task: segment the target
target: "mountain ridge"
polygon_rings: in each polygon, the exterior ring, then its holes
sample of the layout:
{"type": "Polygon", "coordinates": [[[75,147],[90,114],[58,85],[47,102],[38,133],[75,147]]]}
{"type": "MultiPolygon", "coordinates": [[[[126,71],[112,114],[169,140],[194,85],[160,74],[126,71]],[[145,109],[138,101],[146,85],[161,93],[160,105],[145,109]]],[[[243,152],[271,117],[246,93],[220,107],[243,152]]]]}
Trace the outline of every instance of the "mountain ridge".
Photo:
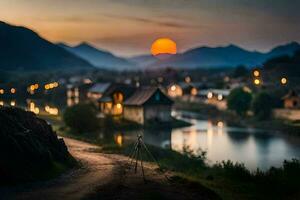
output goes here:
{"type": "Polygon", "coordinates": [[[119,70],[134,69],[135,65],[131,62],[125,58],[119,57],[110,52],[105,50],[99,49],[90,44],[86,42],[81,42],[81,43],[73,47],[63,43],[58,43],[57,45],[78,56],[88,61],[95,66],[99,68],[103,68],[111,70],[119,70]]]}
{"type": "Polygon", "coordinates": [[[19,26],[11,25],[0,20],[0,69],[5,70],[40,70],[49,69],[51,70],[75,68],[93,68],[93,66],[85,60],[76,56],[48,41],[43,38],[37,33],[23,26],[19,26]]]}

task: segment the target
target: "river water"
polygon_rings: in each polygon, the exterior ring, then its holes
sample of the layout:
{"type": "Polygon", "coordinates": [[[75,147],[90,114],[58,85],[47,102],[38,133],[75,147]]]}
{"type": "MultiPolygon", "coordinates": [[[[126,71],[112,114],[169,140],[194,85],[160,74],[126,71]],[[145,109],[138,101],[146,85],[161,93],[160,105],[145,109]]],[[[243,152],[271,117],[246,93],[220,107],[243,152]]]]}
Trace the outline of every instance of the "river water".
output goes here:
{"type": "Polygon", "coordinates": [[[264,130],[260,130],[251,128],[240,128],[227,126],[225,122],[221,121],[214,122],[209,120],[199,120],[195,114],[185,112],[183,117],[181,112],[176,112],[174,115],[178,118],[189,122],[193,124],[192,126],[188,127],[166,130],[144,130],[124,132],[124,136],[133,136],[139,134],[144,135],[144,141],[149,144],[165,148],[170,148],[176,151],[182,152],[185,148],[191,150],[196,154],[202,151],[206,151],[209,164],[211,164],[225,160],[230,160],[236,162],[240,162],[244,163],[246,167],[252,170],[256,170],[258,168],[265,170],[272,166],[280,167],[285,159],[300,158],[300,137],[287,136],[279,132],[272,132],[264,130]]]}
{"type": "MultiPolygon", "coordinates": [[[[240,128],[227,126],[225,121],[221,121],[199,120],[197,114],[187,112],[173,112],[172,115],[176,118],[190,122],[192,126],[181,128],[157,130],[144,130],[144,129],[129,131],[120,131],[110,134],[109,138],[120,145],[127,143],[133,142],[138,134],[143,135],[145,143],[164,148],[172,149],[181,153],[185,149],[192,150],[195,154],[201,150],[207,152],[207,160],[211,164],[225,160],[231,160],[235,162],[243,162],[247,168],[254,170],[259,167],[260,169],[265,170],[272,166],[280,167],[285,159],[290,159],[295,158],[300,159],[300,138],[286,135],[279,132],[272,132],[265,130],[259,130],[251,128],[240,128]]],[[[36,103],[27,100],[27,104],[26,108],[38,114],[44,113],[52,115],[61,115],[60,106],[55,106],[55,104],[49,104],[45,103],[41,104],[36,103]]],[[[20,106],[19,102],[6,102],[0,101],[0,104],[20,106]]],[[[101,133],[96,137],[100,139],[106,136],[101,133]]]]}

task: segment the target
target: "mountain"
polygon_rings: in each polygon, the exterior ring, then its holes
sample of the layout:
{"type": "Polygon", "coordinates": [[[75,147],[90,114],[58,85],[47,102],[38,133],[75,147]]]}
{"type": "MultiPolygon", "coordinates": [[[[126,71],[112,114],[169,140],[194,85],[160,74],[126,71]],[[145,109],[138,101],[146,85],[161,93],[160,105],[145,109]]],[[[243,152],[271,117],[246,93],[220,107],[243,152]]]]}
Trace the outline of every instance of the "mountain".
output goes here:
{"type": "Polygon", "coordinates": [[[0,69],[5,70],[16,70],[20,69],[27,70],[59,69],[89,68],[93,67],[90,63],[74,55],[62,48],[46,40],[41,37],[36,33],[31,30],[24,27],[14,26],[0,21],[0,69]]]}
{"type": "Polygon", "coordinates": [[[101,50],[96,48],[89,44],[85,42],[84,42],[76,46],[72,47],[62,43],[57,44],[61,47],[62,47],[72,53],[88,61],[95,66],[100,68],[104,68],[112,70],[116,70],[133,69],[134,65],[135,64],[129,61],[124,58],[118,57],[107,51],[101,50]]]}
{"type": "Polygon", "coordinates": [[[298,50],[300,50],[300,44],[296,42],[293,42],[283,45],[278,46],[274,48],[269,52],[267,53],[268,57],[269,58],[281,56],[283,55],[287,55],[291,56],[298,50]]]}
{"type": "Polygon", "coordinates": [[[153,63],[158,61],[159,60],[158,58],[153,56],[154,55],[141,55],[137,56],[134,56],[127,59],[136,65],[143,68],[144,67],[145,67],[153,63]]]}
{"type": "Polygon", "coordinates": [[[134,61],[138,64],[136,65],[141,65],[145,68],[149,68],[166,67],[170,66],[182,68],[198,68],[196,67],[205,68],[228,67],[234,67],[238,65],[246,65],[250,67],[260,65],[268,59],[282,55],[292,55],[295,51],[300,49],[300,44],[293,42],[288,44],[279,46],[266,53],[255,51],[249,51],[235,45],[230,45],[222,47],[201,47],[192,49],[182,53],[170,56],[168,59],[153,59],[153,56],[148,55],[137,56],[130,59],[134,61]]]}

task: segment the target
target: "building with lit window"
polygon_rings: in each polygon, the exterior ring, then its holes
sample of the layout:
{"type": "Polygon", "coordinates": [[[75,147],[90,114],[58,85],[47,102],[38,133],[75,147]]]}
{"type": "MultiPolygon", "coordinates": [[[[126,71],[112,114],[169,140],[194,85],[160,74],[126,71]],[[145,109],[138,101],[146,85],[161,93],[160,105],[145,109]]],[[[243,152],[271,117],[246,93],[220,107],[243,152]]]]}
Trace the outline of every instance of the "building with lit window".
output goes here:
{"type": "Polygon", "coordinates": [[[297,91],[290,91],[289,93],[282,98],[284,104],[284,108],[289,109],[299,109],[300,107],[300,96],[295,92],[297,91]]]}
{"type": "Polygon", "coordinates": [[[98,83],[94,84],[91,88],[90,87],[87,93],[87,96],[90,100],[95,101],[102,97],[103,95],[110,86],[112,84],[108,83],[98,83]]]}
{"type": "Polygon", "coordinates": [[[114,116],[123,114],[123,107],[124,101],[128,98],[136,91],[136,87],[130,85],[119,83],[114,83],[116,84],[111,84],[102,95],[102,96],[98,101],[100,112],[106,115],[114,115],[114,116]]]}
{"type": "Polygon", "coordinates": [[[159,88],[155,87],[143,87],[138,89],[135,93],[124,102],[124,111],[123,115],[125,119],[135,122],[139,124],[143,125],[148,122],[172,122],[171,112],[173,101],[164,94],[159,88]]]}

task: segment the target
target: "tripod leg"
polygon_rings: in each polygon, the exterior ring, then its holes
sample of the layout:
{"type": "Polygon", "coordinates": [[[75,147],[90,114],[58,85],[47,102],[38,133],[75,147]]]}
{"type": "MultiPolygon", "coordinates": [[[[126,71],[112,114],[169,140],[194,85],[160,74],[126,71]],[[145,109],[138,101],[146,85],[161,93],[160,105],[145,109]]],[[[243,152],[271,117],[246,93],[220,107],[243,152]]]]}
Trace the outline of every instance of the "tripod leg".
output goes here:
{"type": "Polygon", "coordinates": [[[131,159],[130,165],[132,165],[134,161],[135,158],[136,160],[137,154],[137,148],[135,148],[132,156],[131,159]]]}
{"type": "Polygon", "coordinates": [[[146,181],[144,171],[143,163],[143,159],[141,153],[142,152],[139,152],[140,156],[141,166],[144,183],[146,181]]]}
{"type": "Polygon", "coordinates": [[[136,154],[136,158],[135,169],[135,173],[137,173],[138,157],[139,157],[140,148],[138,145],[137,153],[136,154]]]}
{"type": "Polygon", "coordinates": [[[137,143],[136,141],[134,144],[134,147],[128,158],[128,161],[130,161],[134,155],[135,151],[136,151],[137,143]]]}

